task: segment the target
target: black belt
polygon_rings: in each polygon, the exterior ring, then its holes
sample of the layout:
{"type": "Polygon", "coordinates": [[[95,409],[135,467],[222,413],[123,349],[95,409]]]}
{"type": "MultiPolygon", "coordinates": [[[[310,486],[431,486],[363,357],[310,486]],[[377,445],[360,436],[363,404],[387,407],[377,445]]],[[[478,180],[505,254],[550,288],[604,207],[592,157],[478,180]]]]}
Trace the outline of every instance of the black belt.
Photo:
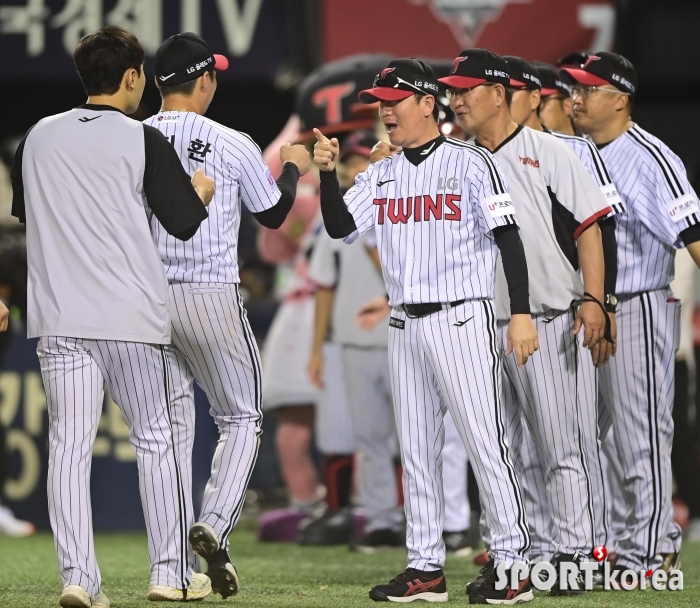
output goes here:
{"type": "Polygon", "coordinates": [[[401,307],[408,317],[413,319],[423,317],[445,309],[454,307],[464,303],[467,300],[463,299],[457,301],[446,303],[436,303],[414,304],[403,304],[401,307]]]}

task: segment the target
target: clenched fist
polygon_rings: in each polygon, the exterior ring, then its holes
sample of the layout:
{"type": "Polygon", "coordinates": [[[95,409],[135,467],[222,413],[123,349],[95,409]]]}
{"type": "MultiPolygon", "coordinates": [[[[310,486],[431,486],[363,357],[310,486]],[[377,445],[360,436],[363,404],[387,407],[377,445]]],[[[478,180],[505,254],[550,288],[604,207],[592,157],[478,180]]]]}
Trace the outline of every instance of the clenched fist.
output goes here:
{"type": "Polygon", "coordinates": [[[287,162],[293,162],[299,169],[301,177],[309,170],[311,160],[310,155],[305,146],[300,144],[293,145],[288,143],[280,147],[280,158],[283,164],[287,162]]]}
{"type": "Polygon", "coordinates": [[[370,156],[370,163],[375,163],[389,156],[393,156],[394,155],[402,150],[401,146],[397,146],[384,141],[379,141],[372,149],[370,156]]]}
{"type": "Polygon", "coordinates": [[[205,175],[201,169],[197,169],[191,179],[191,182],[196,192],[205,206],[208,206],[214,195],[215,191],[215,180],[205,175]]]}
{"type": "Polygon", "coordinates": [[[318,166],[321,171],[331,171],[335,168],[339,152],[339,141],[335,138],[329,139],[322,134],[318,129],[314,128],[313,131],[317,139],[314,149],[314,161],[318,166]]]}

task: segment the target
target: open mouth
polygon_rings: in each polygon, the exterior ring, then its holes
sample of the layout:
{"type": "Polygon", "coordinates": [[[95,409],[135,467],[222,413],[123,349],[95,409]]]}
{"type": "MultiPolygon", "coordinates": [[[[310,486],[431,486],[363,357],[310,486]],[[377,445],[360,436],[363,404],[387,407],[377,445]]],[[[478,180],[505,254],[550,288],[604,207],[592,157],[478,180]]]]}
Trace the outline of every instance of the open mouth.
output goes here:
{"type": "Polygon", "coordinates": [[[390,135],[393,131],[397,129],[397,124],[394,122],[384,122],[384,125],[388,134],[390,135]]]}

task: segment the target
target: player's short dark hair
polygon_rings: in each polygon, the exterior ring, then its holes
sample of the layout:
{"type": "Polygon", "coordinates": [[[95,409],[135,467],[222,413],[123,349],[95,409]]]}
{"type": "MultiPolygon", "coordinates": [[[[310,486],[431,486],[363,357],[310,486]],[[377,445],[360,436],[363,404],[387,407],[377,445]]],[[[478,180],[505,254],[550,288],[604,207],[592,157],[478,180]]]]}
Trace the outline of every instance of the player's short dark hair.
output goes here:
{"type": "Polygon", "coordinates": [[[507,87],[504,87],[505,91],[505,100],[508,108],[512,107],[511,106],[514,91],[513,88],[509,87],[505,86],[507,87]]]}
{"type": "MultiPolygon", "coordinates": [[[[165,97],[171,95],[181,95],[187,97],[192,95],[199,77],[195,79],[181,84],[168,86],[168,85],[159,84],[161,97],[165,97]]],[[[211,79],[215,79],[215,69],[213,66],[204,71],[209,73],[211,79]]]]}
{"type": "Polygon", "coordinates": [[[94,33],[84,36],[79,42],[74,52],[74,62],[85,91],[87,95],[111,95],[118,92],[125,72],[130,69],[134,69],[141,73],[145,57],[144,49],[135,35],[123,28],[116,26],[108,26],[100,29],[94,33]]]}

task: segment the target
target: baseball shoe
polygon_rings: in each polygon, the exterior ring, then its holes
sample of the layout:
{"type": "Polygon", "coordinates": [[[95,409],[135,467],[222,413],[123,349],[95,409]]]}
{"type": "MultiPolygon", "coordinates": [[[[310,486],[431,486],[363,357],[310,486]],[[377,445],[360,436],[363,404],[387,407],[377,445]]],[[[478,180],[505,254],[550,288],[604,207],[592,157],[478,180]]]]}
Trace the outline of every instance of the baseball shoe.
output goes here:
{"type": "Polygon", "coordinates": [[[11,510],[5,506],[0,505],[0,532],[13,537],[25,537],[33,534],[36,531],[34,525],[29,522],[17,519],[11,510]]]}
{"type": "Polygon", "coordinates": [[[491,558],[487,549],[479,553],[474,557],[473,562],[475,565],[483,567],[488,563],[491,558]]]}
{"type": "Polygon", "coordinates": [[[474,552],[474,548],[471,544],[468,530],[453,532],[443,532],[443,539],[447,552],[460,557],[468,557],[474,552]]]}
{"type": "Polygon", "coordinates": [[[493,558],[490,558],[487,564],[481,568],[480,572],[475,579],[467,584],[466,589],[466,595],[472,595],[480,587],[483,582],[487,580],[495,569],[495,563],[493,558]]]}
{"type": "Polygon", "coordinates": [[[150,586],[147,599],[151,601],[195,601],[200,600],[208,596],[212,593],[212,588],[210,580],[205,574],[195,573],[192,576],[192,580],[189,585],[185,594],[182,589],[156,585],[150,586]]]}
{"type": "Polygon", "coordinates": [[[405,548],[405,534],[391,529],[377,529],[367,533],[358,541],[350,544],[350,550],[365,554],[373,554],[379,551],[395,548],[405,548]]]}
{"type": "Polygon", "coordinates": [[[60,598],[59,603],[62,608],[110,608],[110,601],[105,594],[101,592],[96,600],[93,600],[86,590],[77,585],[69,585],[64,588],[60,598]]]}
{"type": "Polygon", "coordinates": [[[205,559],[207,563],[207,575],[211,581],[211,589],[225,598],[236,595],[240,586],[237,571],[226,549],[221,548],[217,534],[212,527],[203,522],[196,522],[190,530],[189,539],[195,553],[205,559]]]}
{"type": "MultiPolygon", "coordinates": [[[[532,601],[534,597],[529,577],[521,581],[517,588],[513,589],[506,585],[503,589],[497,590],[495,587],[497,579],[495,567],[489,575],[468,597],[470,604],[496,604],[513,605],[532,601]]],[[[510,578],[510,570],[506,570],[506,576],[510,578]]]]}
{"type": "MultiPolygon", "coordinates": [[[[582,595],[586,593],[583,575],[579,568],[579,573],[576,577],[572,586],[569,580],[563,582],[558,577],[550,591],[550,596],[567,596],[582,595]]],[[[556,571],[560,570],[559,564],[564,563],[573,563],[578,566],[581,561],[577,552],[576,554],[562,554],[555,557],[552,561],[556,571]]]]}
{"type": "Polygon", "coordinates": [[[658,554],[662,557],[662,563],[659,567],[659,569],[663,570],[669,574],[672,570],[681,570],[681,561],[679,552],[674,553],[662,553],[658,554]]]}
{"type": "Polygon", "coordinates": [[[427,572],[411,568],[407,568],[387,585],[378,585],[370,590],[369,597],[375,601],[386,601],[406,603],[415,601],[438,602],[448,602],[448,596],[444,574],[442,570],[427,572]]]}
{"type": "Polygon", "coordinates": [[[354,520],[350,507],[332,511],[328,510],[319,517],[305,520],[300,523],[297,538],[300,545],[310,546],[347,545],[354,537],[354,520]]]}

